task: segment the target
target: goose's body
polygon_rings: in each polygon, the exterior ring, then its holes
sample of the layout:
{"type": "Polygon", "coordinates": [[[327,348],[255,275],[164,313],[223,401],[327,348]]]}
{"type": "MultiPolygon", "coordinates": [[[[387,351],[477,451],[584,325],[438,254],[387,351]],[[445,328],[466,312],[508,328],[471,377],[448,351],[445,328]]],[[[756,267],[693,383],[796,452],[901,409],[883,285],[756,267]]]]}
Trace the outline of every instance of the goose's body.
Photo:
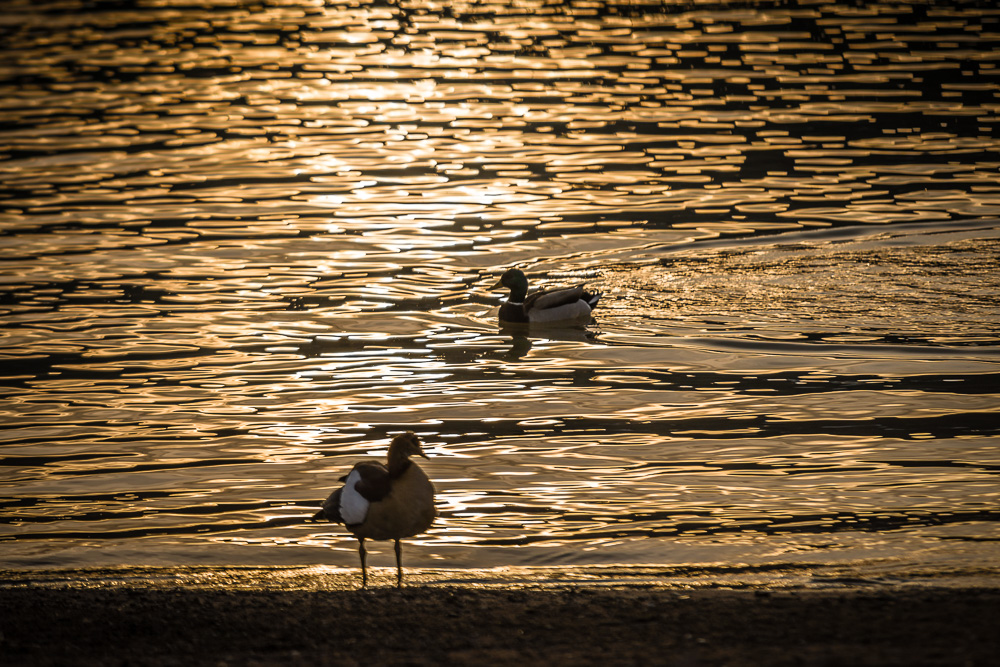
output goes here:
{"type": "Polygon", "coordinates": [[[505,272],[493,289],[504,287],[510,290],[508,300],[501,305],[499,313],[500,324],[540,324],[553,326],[579,326],[587,324],[591,321],[591,314],[601,297],[600,293],[585,291],[583,284],[573,287],[538,291],[528,295],[528,281],[522,271],[512,268],[505,272]]]}
{"type": "Polygon", "coordinates": [[[397,565],[397,585],[402,585],[401,539],[424,532],[433,522],[435,515],[433,485],[420,467],[408,458],[413,454],[426,457],[415,434],[407,432],[394,438],[390,445],[386,465],[373,461],[358,462],[347,475],[340,479],[346,484],[332,492],[314,518],[343,524],[358,538],[363,580],[363,586],[367,586],[365,539],[380,540],[394,540],[397,565]]]}

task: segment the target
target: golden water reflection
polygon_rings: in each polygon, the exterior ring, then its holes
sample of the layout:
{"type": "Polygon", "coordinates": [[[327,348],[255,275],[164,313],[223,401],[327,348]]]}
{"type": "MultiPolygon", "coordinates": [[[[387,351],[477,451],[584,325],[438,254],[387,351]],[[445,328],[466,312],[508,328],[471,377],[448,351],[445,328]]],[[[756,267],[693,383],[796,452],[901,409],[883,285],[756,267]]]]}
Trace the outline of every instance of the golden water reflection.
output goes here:
{"type": "Polygon", "coordinates": [[[126,10],[57,3],[7,3],[2,21],[0,248],[0,422],[0,533],[7,563],[32,565],[116,562],[354,562],[354,543],[334,529],[302,521],[353,460],[382,454],[392,432],[413,428],[428,444],[442,518],[407,554],[418,563],[473,564],[854,558],[920,553],[958,561],[987,560],[996,541],[998,253],[997,10],[913,4],[693,6],[599,2],[329,4],[291,1],[253,7],[146,2],[126,10]],[[606,293],[589,330],[520,333],[497,330],[495,276],[519,264],[537,287],[582,282],[606,293]]]}

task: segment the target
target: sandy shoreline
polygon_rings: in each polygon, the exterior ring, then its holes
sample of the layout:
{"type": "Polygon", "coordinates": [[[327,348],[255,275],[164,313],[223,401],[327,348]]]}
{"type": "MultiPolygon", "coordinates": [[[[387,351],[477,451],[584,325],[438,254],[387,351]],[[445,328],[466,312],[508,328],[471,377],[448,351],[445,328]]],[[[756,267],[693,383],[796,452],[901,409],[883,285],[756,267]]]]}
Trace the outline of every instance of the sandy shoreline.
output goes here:
{"type": "Polygon", "coordinates": [[[0,664],[9,665],[404,665],[476,664],[578,665],[989,665],[1000,655],[1000,591],[995,572],[970,573],[965,578],[928,572],[890,581],[825,572],[744,571],[738,576],[726,568],[675,569],[644,567],[512,568],[488,570],[409,570],[407,588],[393,589],[391,569],[378,569],[374,589],[358,591],[356,570],[325,568],[184,568],[120,568],[0,572],[0,664]]]}

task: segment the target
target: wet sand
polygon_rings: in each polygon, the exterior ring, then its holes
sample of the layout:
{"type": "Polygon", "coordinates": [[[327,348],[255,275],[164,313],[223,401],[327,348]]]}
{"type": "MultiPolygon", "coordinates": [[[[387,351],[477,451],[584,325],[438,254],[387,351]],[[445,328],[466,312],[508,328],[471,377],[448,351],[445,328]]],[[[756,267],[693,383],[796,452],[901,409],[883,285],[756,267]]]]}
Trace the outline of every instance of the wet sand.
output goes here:
{"type": "Polygon", "coordinates": [[[406,588],[393,588],[393,570],[378,569],[372,589],[357,590],[357,571],[325,568],[218,568],[201,567],[0,572],[0,665],[19,665],[881,665],[991,665],[1000,653],[1000,591],[995,572],[969,578],[918,576],[888,580],[853,578],[844,573],[659,569],[653,568],[561,568],[409,571],[406,588]]]}

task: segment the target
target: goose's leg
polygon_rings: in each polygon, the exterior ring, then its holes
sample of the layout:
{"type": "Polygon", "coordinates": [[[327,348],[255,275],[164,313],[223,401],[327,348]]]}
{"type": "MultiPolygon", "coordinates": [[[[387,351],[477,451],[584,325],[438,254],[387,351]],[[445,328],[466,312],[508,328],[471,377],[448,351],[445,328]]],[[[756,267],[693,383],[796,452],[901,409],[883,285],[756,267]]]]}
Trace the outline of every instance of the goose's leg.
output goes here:
{"type": "Polygon", "coordinates": [[[362,574],[362,587],[367,588],[366,554],[366,550],[364,544],[364,538],[359,536],[359,553],[361,562],[362,574]]]}
{"type": "Polygon", "coordinates": [[[395,539],[395,551],[397,566],[397,588],[402,587],[403,573],[401,559],[401,554],[402,552],[400,539],[395,539]]]}

